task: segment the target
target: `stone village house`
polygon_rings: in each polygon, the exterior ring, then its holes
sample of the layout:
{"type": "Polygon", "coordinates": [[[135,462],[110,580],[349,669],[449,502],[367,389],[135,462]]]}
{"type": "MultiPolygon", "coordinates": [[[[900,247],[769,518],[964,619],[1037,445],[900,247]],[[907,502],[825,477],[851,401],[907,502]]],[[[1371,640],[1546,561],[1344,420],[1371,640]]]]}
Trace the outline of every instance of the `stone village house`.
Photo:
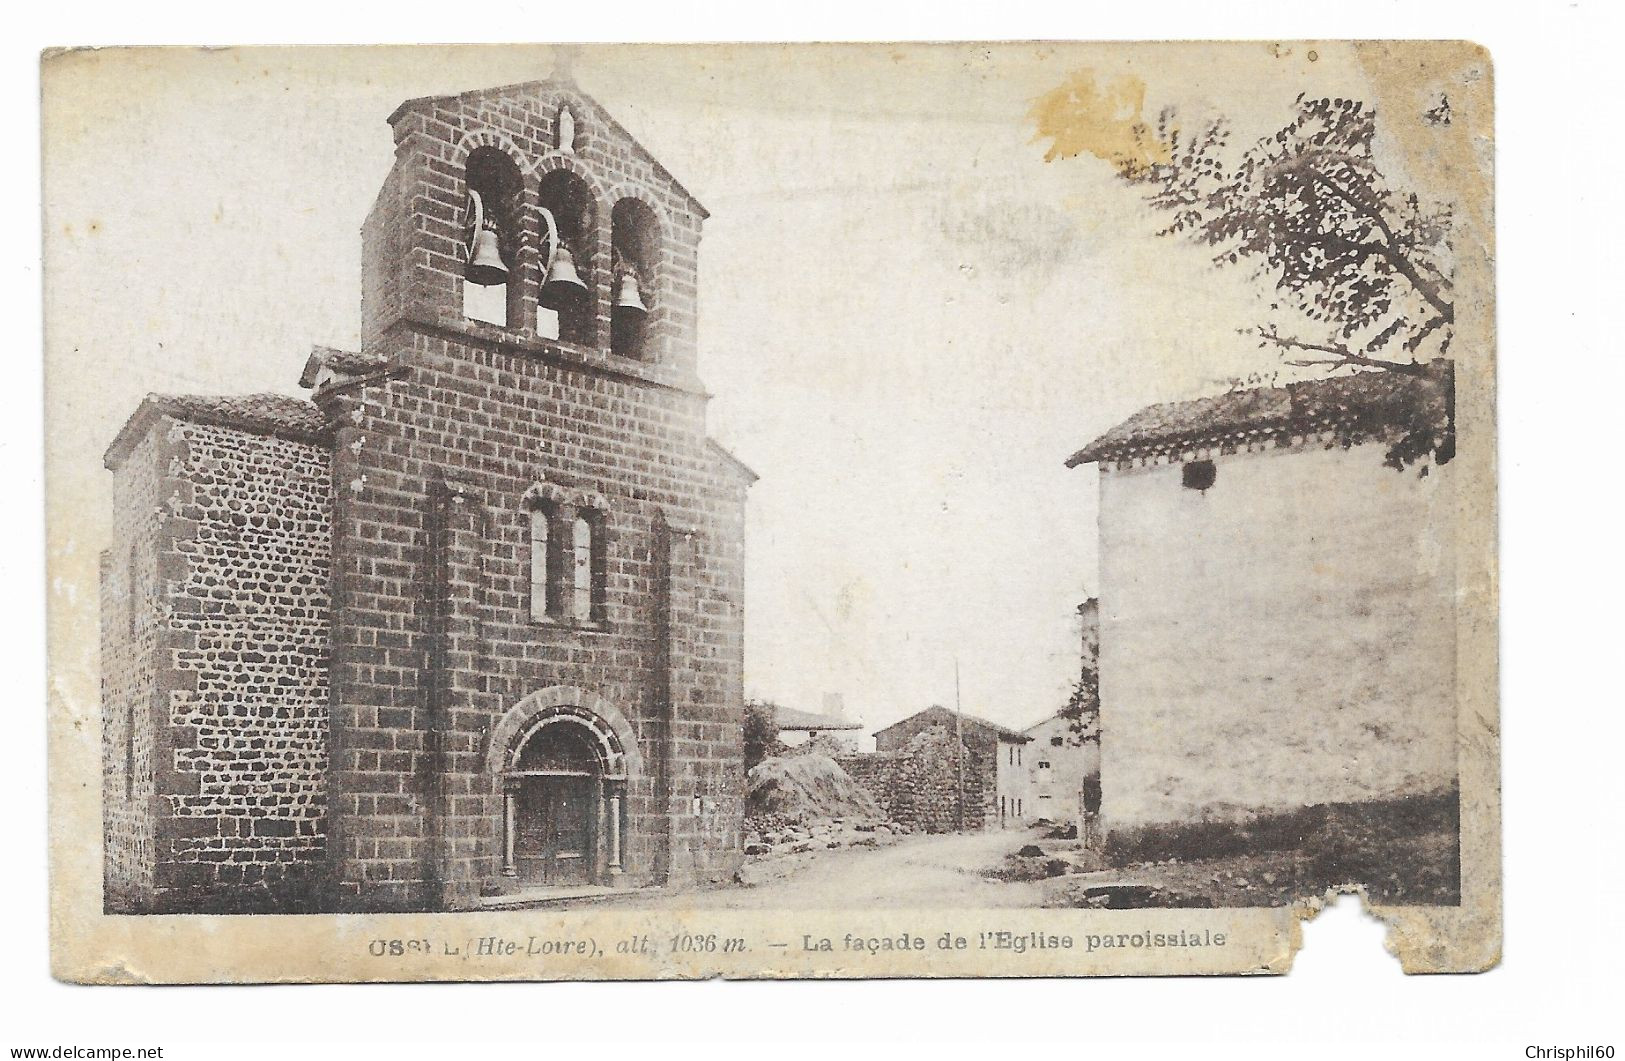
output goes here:
{"type": "Polygon", "coordinates": [[[1108,832],[1171,823],[1239,820],[1321,803],[1396,800],[1450,790],[1456,783],[1454,481],[1449,464],[1398,471],[1385,464],[1385,449],[1405,409],[1449,410],[1449,366],[1437,362],[1423,376],[1371,372],[1147,408],[1108,432],[1068,460],[1099,467],[1101,814],[1108,832]]]}
{"type": "Polygon", "coordinates": [[[839,757],[838,763],[877,799],[891,817],[923,831],[976,830],[1020,826],[1029,816],[1027,760],[1030,737],[1009,727],[934,705],[873,733],[876,751],[839,757]]]}
{"type": "Polygon", "coordinates": [[[109,447],[115,546],[102,557],[106,894],[109,910],[460,910],[539,887],[656,885],[731,878],[742,856],[742,590],[745,492],[755,475],[706,437],[707,393],[698,375],[695,297],[703,207],[595,102],[567,83],[541,82],[405,102],[390,117],[396,160],[363,226],[362,345],[356,353],[317,348],[300,379],[311,396],[147,397],[109,447]]]}

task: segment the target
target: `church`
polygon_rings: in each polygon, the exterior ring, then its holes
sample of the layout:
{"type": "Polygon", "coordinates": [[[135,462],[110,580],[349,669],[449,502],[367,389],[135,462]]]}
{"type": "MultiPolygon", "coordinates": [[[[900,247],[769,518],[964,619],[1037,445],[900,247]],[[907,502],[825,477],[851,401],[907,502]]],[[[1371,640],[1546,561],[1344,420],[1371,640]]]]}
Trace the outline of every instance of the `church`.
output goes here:
{"type": "Polygon", "coordinates": [[[703,206],[601,107],[566,80],[408,100],[390,116],[395,161],[364,223],[360,350],[313,349],[298,381],[309,395],[148,395],[108,447],[114,545],[101,556],[105,899],[110,913],[460,910],[732,878],[741,860],[744,501],[755,474],[707,435],[707,391],[698,374],[696,296],[703,206]]]}

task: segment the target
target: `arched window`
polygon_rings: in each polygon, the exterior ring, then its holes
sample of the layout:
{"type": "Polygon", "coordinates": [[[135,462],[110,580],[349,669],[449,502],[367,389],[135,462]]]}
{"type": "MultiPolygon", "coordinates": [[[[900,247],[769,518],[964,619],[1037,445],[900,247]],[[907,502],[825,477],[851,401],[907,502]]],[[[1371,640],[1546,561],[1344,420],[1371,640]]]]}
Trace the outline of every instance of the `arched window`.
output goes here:
{"type": "Polygon", "coordinates": [[[492,147],[479,147],[470,154],[465,169],[465,182],[469,193],[464,224],[466,258],[463,291],[463,316],[504,327],[518,324],[520,318],[519,251],[522,233],[520,204],[521,178],[517,165],[504,152],[492,147]]]}
{"type": "Polygon", "coordinates": [[[569,170],[554,170],[542,176],[539,189],[543,229],[541,234],[543,274],[539,300],[537,331],[541,336],[584,345],[593,345],[597,310],[595,278],[596,221],[593,195],[584,179],[569,170]]]}
{"type": "Polygon", "coordinates": [[[615,203],[612,212],[613,283],[611,293],[611,350],[622,356],[641,359],[648,356],[650,317],[655,307],[655,268],[659,259],[660,231],[657,217],[648,205],[636,199],[624,198],[615,203]]]}

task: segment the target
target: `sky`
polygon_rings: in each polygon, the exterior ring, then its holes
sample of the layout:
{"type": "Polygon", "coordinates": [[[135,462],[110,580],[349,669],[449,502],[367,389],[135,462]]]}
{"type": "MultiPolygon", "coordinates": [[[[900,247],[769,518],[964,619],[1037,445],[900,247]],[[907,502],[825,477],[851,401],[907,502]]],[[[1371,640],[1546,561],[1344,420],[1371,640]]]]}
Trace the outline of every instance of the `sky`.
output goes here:
{"type": "MultiPolygon", "coordinates": [[[[748,502],[745,693],[813,711],[833,692],[870,732],[958,692],[965,712],[1025,727],[1060,709],[1078,669],[1076,606],[1095,592],[1095,470],[1063,467],[1069,454],[1144,405],[1224,390],[1229,380],[1279,364],[1236,330],[1257,322],[1260,292],[1243,270],[1214,270],[1202,248],[1155,236],[1161,221],[1092,157],[1046,162],[1030,113],[1034,100],[1078,70],[1145,81],[1148,113],[1172,103],[1188,115],[1226,114],[1245,144],[1287,123],[1298,92],[1374,99],[1370,60],[1345,46],[1163,45],[580,47],[567,58],[578,81],[711,210],[700,254],[700,363],[713,435],[761,475],[748,502]]],[[[549,77],[560,54],[543,47],[108,51],[70,56],[45,73],[48,465],[53,498],[75,515],[52,541],[60,594],[94,600],[95,556],[108,542],[107,488],[99,456],[144,393],[300,392],[295,381],[312,344],[357,347],[361,222],[393,159],[387,116],[401,100],[549,77]]],[[[1398,99],[1409,114],[1429,101],[1398,99]]]]}

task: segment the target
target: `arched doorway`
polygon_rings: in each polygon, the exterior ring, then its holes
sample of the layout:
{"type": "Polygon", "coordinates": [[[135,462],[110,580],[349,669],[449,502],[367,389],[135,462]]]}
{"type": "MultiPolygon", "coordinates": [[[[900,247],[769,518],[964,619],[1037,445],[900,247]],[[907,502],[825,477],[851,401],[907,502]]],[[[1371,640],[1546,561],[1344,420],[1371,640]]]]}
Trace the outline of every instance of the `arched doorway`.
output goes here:
{"type": "Polygon", "coordinates": [[[567,709],[544,713],[516,740],[503,775],[504,805],[504,874],[524,884],[550,886],[601,883],[621,873],[626,812],[624,758],[617,738],[601,722],[580,712],[567,709]]]}

